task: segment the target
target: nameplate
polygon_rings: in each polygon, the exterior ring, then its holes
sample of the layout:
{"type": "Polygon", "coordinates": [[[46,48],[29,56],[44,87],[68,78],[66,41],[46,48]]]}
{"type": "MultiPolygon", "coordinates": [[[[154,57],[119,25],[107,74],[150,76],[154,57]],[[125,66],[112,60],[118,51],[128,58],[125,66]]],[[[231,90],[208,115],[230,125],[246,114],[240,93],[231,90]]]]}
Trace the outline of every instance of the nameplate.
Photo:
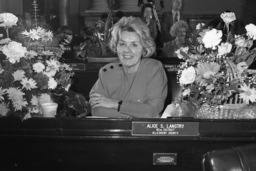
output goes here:
{"type": "Polygon", "coordinates": [[[85,64],[81,63],[68,63],[70,67],[73,67],[71,68],[75,71],[85,71],[85,64]]]}
{"type": "Polygon", "coordinates": [[[199,134],[199,123],[197,122],[143,122],[135,121],[133,122],[132,123],[132,135],[137,136],[198,136],[199,134]]]}
{"type": "Polygon", "coordinates": [[[165,64],[164,66],[168,73],[169,72],[177,72],[179,68],[179,65],[172,64],[172,65],[165,64]]]}

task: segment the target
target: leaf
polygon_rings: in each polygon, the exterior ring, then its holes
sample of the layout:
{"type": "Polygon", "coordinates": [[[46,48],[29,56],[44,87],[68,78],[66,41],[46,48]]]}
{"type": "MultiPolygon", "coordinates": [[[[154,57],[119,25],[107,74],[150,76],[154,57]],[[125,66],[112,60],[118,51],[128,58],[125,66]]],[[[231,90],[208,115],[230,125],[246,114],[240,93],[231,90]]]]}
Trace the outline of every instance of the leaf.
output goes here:
{"type": "Polygon", "coordinates": [[[250,67],[250,66],[255,60],[256,54],[254,53],[250,55],[248,56],[250,57],[248,57],[246,62],[249,67],[250,67]]]}

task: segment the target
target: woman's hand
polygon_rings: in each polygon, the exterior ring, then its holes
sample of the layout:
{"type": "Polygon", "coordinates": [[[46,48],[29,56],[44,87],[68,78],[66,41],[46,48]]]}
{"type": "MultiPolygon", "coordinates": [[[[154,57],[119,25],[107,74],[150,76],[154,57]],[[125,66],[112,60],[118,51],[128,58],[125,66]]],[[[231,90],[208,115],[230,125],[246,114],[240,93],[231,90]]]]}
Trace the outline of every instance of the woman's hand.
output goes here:
{"type": "Polygon", "coordinates": [[[89,102],[92,108],[99,107],[111,108],[116,109],[118,108],[118,101],[116,100],[111,99],[104,96],[100,94],[96,93],[92,93],[90,94],[90,98],[89,102]]]}

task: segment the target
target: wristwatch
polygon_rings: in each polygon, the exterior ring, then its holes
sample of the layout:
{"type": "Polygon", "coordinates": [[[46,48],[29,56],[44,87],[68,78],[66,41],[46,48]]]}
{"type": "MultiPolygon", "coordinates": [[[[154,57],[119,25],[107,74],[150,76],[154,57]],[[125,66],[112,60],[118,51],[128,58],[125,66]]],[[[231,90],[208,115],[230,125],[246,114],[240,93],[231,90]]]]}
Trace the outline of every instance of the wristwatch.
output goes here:
{"type": "Polygon", "coordinates": [[[121,99],[118,103],[118,106],[117,111],[119,112],[122,104],[123,102],[121,99]]]}

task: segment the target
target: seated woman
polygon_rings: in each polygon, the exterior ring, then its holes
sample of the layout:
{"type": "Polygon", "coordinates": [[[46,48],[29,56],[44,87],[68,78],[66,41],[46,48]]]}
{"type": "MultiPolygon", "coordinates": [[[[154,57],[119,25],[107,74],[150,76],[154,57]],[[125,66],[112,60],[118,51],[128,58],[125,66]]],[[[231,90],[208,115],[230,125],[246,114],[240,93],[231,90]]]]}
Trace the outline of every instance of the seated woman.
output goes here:
{"type": "Polygon", "coordinates": [[[100,69],[98,79],[91,90],[90,95],[90,104],[92,108],[92,116],[115,117],[122,117],[151,118],[156,118],[160,117],[160,114],[164,107],[165,100],[167,95],[167,78],[162,63],[156,60],[149,58],[155,51],[155,45],[154,41],[150,35],[150,32],[147,26],[140,18],[128,17],[124,17],[114,25],[111,35],[110,46],[111,49],[118,54],[119,62],[107,64],[107,65],[100,69]]]}
{"type": "Polygon", "coordinates": [[[177,57],[177,54],[174,52],[181,47],[185,47],[187,44],[186,39],[186,35],[189,27],[188,26],[187,22],[183,20],[181,20],[173,24],[170,30],[170,35],[174,37],[175,37],[175,39],[164,44],[164,45],[161,57],[177,57]]]}

